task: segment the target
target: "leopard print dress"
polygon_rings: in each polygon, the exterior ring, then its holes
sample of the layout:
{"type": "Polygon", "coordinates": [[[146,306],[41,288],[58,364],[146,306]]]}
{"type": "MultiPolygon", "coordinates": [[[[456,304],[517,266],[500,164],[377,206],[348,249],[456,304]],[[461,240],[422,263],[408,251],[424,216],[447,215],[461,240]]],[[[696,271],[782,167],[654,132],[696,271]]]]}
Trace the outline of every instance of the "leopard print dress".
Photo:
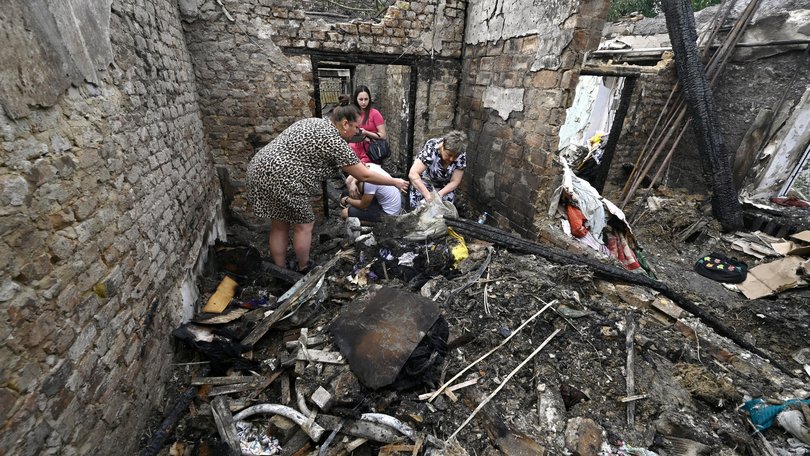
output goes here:
{"type": "Polygon", "coordinates": [[[260,217],[292,223],[311,223],[315,217],[310,201],[310,196],[319,194],[321,181],[333,175],[340,168],[360,162],[332,122],[327,119],[309,118],[295,122],[255,155],[248,166],[247,178],[248,198],[253,207],[253,213],[260,217]]]}

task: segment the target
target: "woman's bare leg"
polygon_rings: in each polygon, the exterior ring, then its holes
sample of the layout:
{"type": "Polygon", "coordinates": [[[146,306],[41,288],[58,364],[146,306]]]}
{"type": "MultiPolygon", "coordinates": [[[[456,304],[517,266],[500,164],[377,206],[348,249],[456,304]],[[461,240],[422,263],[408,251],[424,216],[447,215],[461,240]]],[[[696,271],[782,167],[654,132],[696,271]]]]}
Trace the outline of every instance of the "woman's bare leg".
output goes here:
{"type": "Polygon", "coordinates": [[[286,252],[289,240],[289,233],[290,223],[277,220],[272,220],[271,230],[269,236],[269,247],[272,259],[275,265],[281,267],[286,268],[286,252]]]}
{"type": "Polygon", "coordinates": [[[294,224],[293,232],[293,246],[298,263],[299,271],[307,268],[309,261],[309,256],[311,247],[312,233],[314,225],[314,221],[306,224],[294,224]]]}

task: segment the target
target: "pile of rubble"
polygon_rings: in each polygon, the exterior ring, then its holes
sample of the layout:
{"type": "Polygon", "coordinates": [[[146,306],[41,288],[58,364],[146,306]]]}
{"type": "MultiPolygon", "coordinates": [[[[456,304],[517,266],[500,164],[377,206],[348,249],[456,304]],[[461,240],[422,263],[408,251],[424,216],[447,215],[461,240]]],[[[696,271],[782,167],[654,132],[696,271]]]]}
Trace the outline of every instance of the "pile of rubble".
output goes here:
{"type": "MultiPolygon", "coordinates": [[[[181,362],[177,365],[178,403],[146,446],[148,454],[467,454],[692,455],[810,454],[807,430],[807,365],[810,349],[792,358],[760,347],[707,310],[716,302],[705,296],[699,299],[681,284],[671,286],[598,260],[572,243],[568,251],[529,242],[494,228],[461,219],[449,219],[450,235],[408,242],[385,226],[375,227],[373,234],[338,226],[326,227],[317,238],[319,265],[304,277],[272,266],[249,242],[216,246],[208,276],[209,306],[220,307],[175,330],[181,362]],[[773,418],[781,411],[799,412],[798,426],[790,432],[773,418]],[[759,413],[772,403],[781,408],[763,422],[759,413]],[[746,402],[759,397],[772,402],[746,402]]],[[[672,265],[657,258],[659,270],[672,265]]]]}

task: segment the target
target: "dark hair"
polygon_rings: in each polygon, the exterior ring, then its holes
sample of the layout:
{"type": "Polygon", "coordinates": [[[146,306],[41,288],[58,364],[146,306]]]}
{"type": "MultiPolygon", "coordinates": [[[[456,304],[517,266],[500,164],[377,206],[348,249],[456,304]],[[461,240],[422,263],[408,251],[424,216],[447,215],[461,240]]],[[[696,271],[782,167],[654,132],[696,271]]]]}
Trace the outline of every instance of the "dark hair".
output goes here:
{"type": "Polygon", "coordinates": [[[358,85],[355,89],[352,96],[351,101],[360,110],[362,117],[360,124],[363,125],[365,124],[368,118],[371,111],[371,94],[370,90],[368,86],[362,85],[358,85]],[[369,103],[365,112],[361,109],[357,100],[358,95],[363,92],[367,93],[369,97],[369,103]]]}
{"type": "Polygon", "coordinates": [[[359,108],[359,103],[357,102],[357,98],[359,94],[364,92],[369,95],[369,109],[371,105],[371,94],[370,90],[368,86],[362,85],[358,85],[353,92],[351,102],[359,108]]]}
{"type": "Polygon", "coordinates": [[[355,123],[361,115],[359,108],[355,105],[351,103],[351,101],[347,95],[341,95],[339,98],[339,105],[333,109],[331,113],[331,120],[336,123],[344,120],[348,120],[355,123]]]}

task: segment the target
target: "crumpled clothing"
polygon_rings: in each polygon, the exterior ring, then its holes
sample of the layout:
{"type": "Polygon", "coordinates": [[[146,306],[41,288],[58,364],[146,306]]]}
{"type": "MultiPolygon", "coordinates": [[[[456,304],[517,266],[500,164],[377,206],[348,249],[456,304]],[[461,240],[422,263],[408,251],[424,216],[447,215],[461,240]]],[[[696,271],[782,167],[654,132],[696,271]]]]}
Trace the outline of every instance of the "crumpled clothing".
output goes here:
{"type": "Polygon", "coordinates": [[[398,265],[411,266],[413,266],[413,263],[418,254],[413,252],[409,252],[402,254],[398,259],[398,265]]]}
{"type": "Polygon", "coordinates": [[[615,258],[627,269],[632,271],[640,268],[640,264],[637,259],[624,234],[610,233],[607,235],[608,241],[608,247],[611,256],[615,258]]]}
{"type": "Polygon", "coordinates": [[[561,186],[554,190],[551,200],[551,205],[549,209],[550,218],[557,210],[563,192],[570,196],[587,220],[586,225],[597,239],[601,238],[602,232],[606,226],[606,216],[604,207],[601,196],[587,181],[576,176],[570,168],[566,160],[561,157],[561,161],[563,168],[563,180],[561,186]]]}

